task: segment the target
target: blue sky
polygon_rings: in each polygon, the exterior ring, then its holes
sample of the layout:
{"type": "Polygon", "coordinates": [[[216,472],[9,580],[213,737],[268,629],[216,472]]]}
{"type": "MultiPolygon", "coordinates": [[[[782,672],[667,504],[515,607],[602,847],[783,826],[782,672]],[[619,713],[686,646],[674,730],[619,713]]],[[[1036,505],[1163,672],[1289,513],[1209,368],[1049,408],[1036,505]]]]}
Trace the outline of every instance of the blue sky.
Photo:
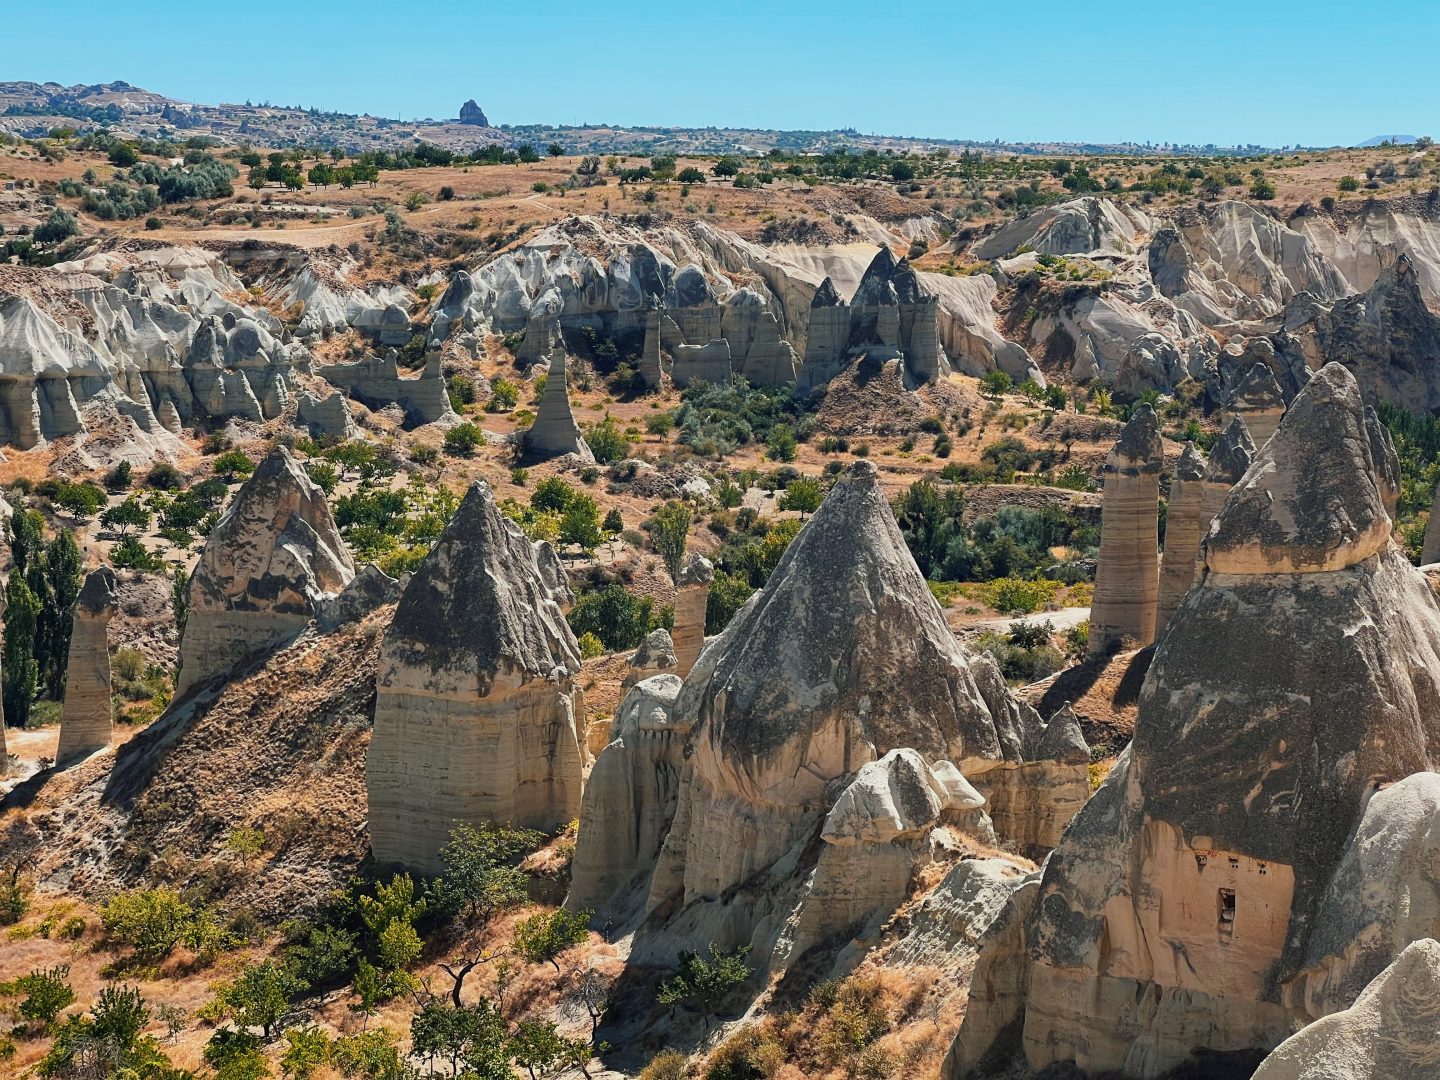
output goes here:
{"type": "Polygon", "coordinates": [[[456,116],[461,101],[474,96],[494,122],[829,128],[952,138],[1345,145],[1378,134],[1440,134],[1440,0],[1214,0],[1208,3],[1026,0],[936,3],[831,0],[827,3],[741,0],[722,5],[666,0],[558,0],[544,5],[434,2],[422,5],[366,0],[260,0],[224,5],[71,0],[60,6],[0,0],[0,78],[87,83],[120,79],[182,99],[205,102],[259,100],[408,118],[456,116]]]}

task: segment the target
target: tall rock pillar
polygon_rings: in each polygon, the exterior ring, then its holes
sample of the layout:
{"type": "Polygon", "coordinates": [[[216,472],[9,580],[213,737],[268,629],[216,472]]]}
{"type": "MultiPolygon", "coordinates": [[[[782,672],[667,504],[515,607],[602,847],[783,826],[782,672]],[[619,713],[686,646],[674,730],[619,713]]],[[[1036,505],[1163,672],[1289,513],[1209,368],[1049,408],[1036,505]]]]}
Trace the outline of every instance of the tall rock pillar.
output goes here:
{"type": "Polygon", "coordinates": [[[1207,462],[1194,443],[1190,442],[1186,446],[1177,466],[1171,487],[1166,520],[1166,533],[1160,580],[1156,627],[1156,639],[1162,635],[1169,619],[1195,580],[1195,564],[1204,530],[1209,520],[1202,522],[1203,483],[1207,462]]]}
{"type": "Polygon", "coordinates": [[[77,599],[67,661],[67,680],[56,760],[57,764],[64,765],[108,745],[112,736],[111,668],[108,647],[108,625],[117,609],[117,579],[112,569],[103,567],[88,573],[77,599]]]}
{"type": "Polygon", "coordinates": [[[713,565],[702,556],[692,554],[687,559],[681,571],[676,590],[673,643],[677,661],[676,673],[682,678],[688,675],[704,645],[708,594],[714,575],[713,565]]]}
{"type": "Polygon", "coordinates": [[[569,402],[564,353],[559,351],[551,359],[545,388],[533,423],[524,436],[524,449],[527,460],[537,461],[573,453],[585,461],[594,461],[593,456],[580,431],[569,402]]]}
{"type": "Polygon", "coordinates": [[[1163,464],[1163,450],[1154,409],[1149,404],[1138,407],[1106,460],[1101,542],[1090,622],[1089,655],[1095,657],[1114,653],[1127,638],[1144,647],[1154,641],[1159,589],[1158,519],[1159,477],[1163,464]]]}

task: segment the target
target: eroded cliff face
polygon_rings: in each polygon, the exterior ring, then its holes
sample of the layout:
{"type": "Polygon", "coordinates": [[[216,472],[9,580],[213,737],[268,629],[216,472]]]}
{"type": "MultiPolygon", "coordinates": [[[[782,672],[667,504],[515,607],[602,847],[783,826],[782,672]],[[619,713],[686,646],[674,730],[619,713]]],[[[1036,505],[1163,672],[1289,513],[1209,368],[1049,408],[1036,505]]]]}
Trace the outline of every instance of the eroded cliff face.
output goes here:
{"type": "MultiPolygon", "coordinates": [[[[977,966],[970,1009],[947,1065],[947,1077],[982,1074],[996,1059],[1019,1055],[1031,1070],[1070,1061],[1086,1071],[1158,1078],[1200,1050],[1226,1053],[1269,1049],[1312,1015],[1294,991],[1336,965],[1331,948],[1342,948],[1325,901],[1373,788],[1432,768],[1440,731],[1440,613],[1424,581],[1391,543],[1385,480],[1394,463],[1377,461],[1358,385],[1346,369],[1332,364],[1314,375],[1224,505],[1205,539],[1203,580],[1181,602],[1146,678],[1133,743],[1050,857],[1029,914],[1011,921],[1010,939],[977,966]]],[[[1344,995],[1330,995],[1324,1007],[1341,1007],[1344,995]]]]}
{"type": "Polygon", "coordinates": [[[366,767],[372,849],[377,860],[433,873],[440,870],[439,852],[455,822],[488,822],[551,830],[576,818],[580,810],[585,709],[573,677],[580,669],[579,649],[531,542],[497,508],[488,486],[473,484],[444,533],[406,587],[380,651],[374,733],[366,767]]]}
{"type": "Polygon", "coordinates": [[[355,575],[354,565],[322,493],[287,450],[279,446],[264,459],[233,500],[206,541],[189,585],[190,610],[181,644],[177,694],[229,670],[245,659],[297,635],[314,616],[325,599],[341,592],[355,575]]]}

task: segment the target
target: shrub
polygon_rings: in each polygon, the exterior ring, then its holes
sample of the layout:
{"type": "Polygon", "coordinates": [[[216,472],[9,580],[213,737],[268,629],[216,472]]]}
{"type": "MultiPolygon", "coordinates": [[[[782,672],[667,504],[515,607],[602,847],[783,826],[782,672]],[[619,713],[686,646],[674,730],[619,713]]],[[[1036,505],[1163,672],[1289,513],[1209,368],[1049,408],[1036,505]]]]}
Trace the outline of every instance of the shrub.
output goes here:
{"type": "Polygon", "coordinates": [[[462,422],[449,429],[444,436],[443,445],[444,451],[449,455],[470,457],[475,449],[484,443],[484,432],[472,422],[462,422]]]}
{"type": "Polygon", "coordinates": [[[998,397],[1008,392],[1013,387],[1013,379],[1005,372],[997,368],[986,372],[980,379],[980,385],[983,392],[992,397],[998,397]]]}
{"type": "Polygon", "coordinates": [[[628,455],[629,441],[614,420],[607,416],[604,420],[592,425],[585,434],[585,440],[597,462],[601,464],[609,464],[622,460],[628,455]]]}
{"type": "Polygon", "coordinates": [[[702,1013],[702,1027],[708,1031],[709,1021],[729,993],[749,979],[752,971],[745,962],[748,946],[726,953],[712,942],[709,947],[709,959],[693,952],[679,953],[676,974],[660,983],[656,1000],[672,1009],[679,1004],[691,1007],[702,1013]]]}
{"type": "Polygon", "coordinates": [[[249,476],[255,470],[255,462],[241,450],[229,450],[216,457],[212,464],[212,468],[215,475],[224,479],[228,482],[232,481],[239,476],[249,476]]]}
{"type": "Polygon", "coordinates": [[[605,646],[599,637],[592,632],[587,631],[578,636],[577,641],[583,659],[591,659],[601,656],[605,651],[605,646]]]}

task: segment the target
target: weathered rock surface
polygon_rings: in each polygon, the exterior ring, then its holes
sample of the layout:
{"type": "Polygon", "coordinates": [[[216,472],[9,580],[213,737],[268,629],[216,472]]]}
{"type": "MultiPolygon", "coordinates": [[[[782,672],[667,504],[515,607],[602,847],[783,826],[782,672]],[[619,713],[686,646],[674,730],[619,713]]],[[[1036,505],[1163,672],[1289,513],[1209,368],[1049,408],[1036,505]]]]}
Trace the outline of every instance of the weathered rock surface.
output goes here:
{"type": "Polygon", "coordinates": [[[463,124],[484,127],[490,126],[487,117],[474,99],[469,99],[460,107],[459,122],[463,124]]]}
{"type": "Polygon", "coordinates": [[[309,429],[312,437],[331,436],[340,440],[347,440],[358,436],[359,431],[343,395],[338,390],[322,398],[302,389],[297,396],[297,422],[309,429]]]}
{"type": "MultiPolygon", "coordinates": [[[[1101,788],[1073,821],[1047,863],[1032,915],[1011,945],[1007,969],[981,964],[946,1076],[962,1077],[1008,1046],[1019,1050],[1030,1070],[1070,1061],[1085,1071],[1157,1078],[1198,1052],[1268,1051],[1316,1009],[1344,1006],[1343,985],[1392,948],[1410,888],[1369,879],[1357,905],[1355,897],[1366,840],[1354,838],[1355,824],[1376,786],[1432,769],[1440,741],[1440,615],[1426,583],[1394,546],[1358,383],[1342,366],[1331,364],[1311,378],[1212,524],[1204,552],[1204,577],[1180,604],[1143,685],[1133,742],[1101,788]],[[1328,896],[1335,891],[1349,899],[1338,916],[1328,896]]],[[[1394,819],[1400,846],[1425,850],[1429,813],[1419,805],[1394,819]]]]}
{"type": "Polygon", "coordinates": [[[1440,969],[1440,942],[1427,937],[1413,942],[1363,990],[1351,1007],[1307,1026],[1277,1047],[1254,1074],[1254,1080],[1430,1080],[1440,1074],[1440,969]]]}
{"type": "Polygon", "coordinates": [[[1194,443],[1190,442],[1186,446],[1177,464],[1171,484],[1166,520],[1165,543],[1161,566],[1156,622],[1156,638],[1160,637],[1177,607],[1194,582],[1201,540],[1209,525],[1209,519],[1204,517],[1204,478],[1209,464],[1194,443]]]}
{"type": "Polygon", "coordinates": [[[686,558],[676,588],[674,627],[674,646],[676,661],[676,673],[683,678],[689,674],[704,645],[706,618],[709,590],[714,577],[714,566],[704,557],[693,553],[686,558]]]}
{"type": "Polygon", "coordinates": [[[594,458],[581,433],[570,406],[564,352],[558,352],[550,359],[549,372],[544,391],[534,422],[524,435],[524,455],[526,460],[537,461],[573,453],[583,462],[593,462],[594,458]]]}
{"type": "Polygon", "coordinates": [[[1106,656],[1128,641],[1142,647],[1154,640],[1159,591],[1158,484],[1164,457],[1156,413],[1148,404],[1138,407],[1106,459],[1101,541],[1092,606],[1089,646],[1090,656],[1106,656]]]}
{"type": "Polygon", "coordinates": [[[1007,849],[1038,859],[1057,845],[1065,828],[1090,796],[1089,769],[1091,754],[1074,710],[1067,704],[1056,712],[1047,724],[1041,725],[1016,714],[1019,727],[1027,733],[1022,762],[1005,761],[976,778],[989,800],[989,811],[997,836],[1007,849]]]}
{"type": "Polygon", "coordinates": [[[203,681],[227,671],[246,658],[293,637],[315,616],[324,599],[345,589],[354,575],[354,566],[322,493],[284,447],[272,450],[242,487],[207,539],[189,584],[190,611],[181,645],[176,695],[203,681]]]}
{"type": "Polygon", "coordinates": [[[639,682],[660,674],[680,674],[675,651],[669,632],[662,628],[658,628],[649,634],[641,645],[630,658],[627,672],[622,681],[622,688],[627,690],[639,682]]]}
{"type": "Polygon", "coordinates": [[[352,363],[331,364],[317,368],[315,372],[359,402],[374,410],[398,403],[405,410],[408,424],[423,424],[438,421],[455,415],[448,396],[438,353],[431,353],[418,378],[402,378],[399,371],[398,356],[393,348],[380,355],[373,355],[352,363]]]}
{"type": "Polygon", "coordinates": [[[114,573],[108,566],[89,572],[77,598],[66,670],[66,685],[56,763],[64,765],[108,745],[112,735],[111,669],[107,634],[109,622],[118,609],[118,584],[114,573]]]}
{"type": "Polygon", "coordinates": [[[551,830],[579,816],[581,795],[583,706],[572,677],[581,669],[578,645],[539,566],[534,545],[497,508],[488,486],[473,485],[444,533],[406,586],[380,652],[374,729],[366,771],[372,849],[377,860],[432,873],[440,869],[439,852],[454,822],[505,824],[551,830]]]}
{"type": "Polygon", "coordinates": [[[1285,410],[1284,395],[1271,367],[1263,363],[1256,363],[1233,390],[1220,417],[1222,427],[1228,425],[1229,420],[1236,416],[1242,418],[1257,447],[1263,447],[1274,432],[1285,410]]]}

